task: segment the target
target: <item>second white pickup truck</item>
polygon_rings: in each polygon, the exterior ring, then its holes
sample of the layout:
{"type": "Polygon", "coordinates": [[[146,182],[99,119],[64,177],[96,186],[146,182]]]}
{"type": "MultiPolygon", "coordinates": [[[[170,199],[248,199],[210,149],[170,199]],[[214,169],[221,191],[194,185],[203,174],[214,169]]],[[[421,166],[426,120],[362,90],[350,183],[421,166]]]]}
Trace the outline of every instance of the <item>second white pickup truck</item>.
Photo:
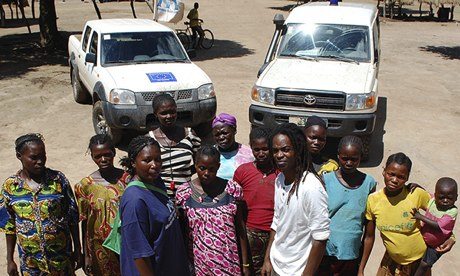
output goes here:
{"type": "Polygon", "coordinates": [[[216,112],[216,100],[213,84],[204,71],[191,62],[187,54],[176,35],[171,29],[151,20],[139,19],[108,19],[88,21],[84,29],[81,41],[75,36],[71,36],[69,40],[69,58],[70,72],[74,98],[77,103],[93,105],[93,125],[96,133],[108,133],[116,143],[122,138],[123,130],[127,129],[144,132],[148,131],[155,123],[152,106],[152,101],[155,96],[161,93],[169,93],[176,101],[178,108],[178,123],[183,125],[196,127],[196,130],[207,129],[216,112]]]}

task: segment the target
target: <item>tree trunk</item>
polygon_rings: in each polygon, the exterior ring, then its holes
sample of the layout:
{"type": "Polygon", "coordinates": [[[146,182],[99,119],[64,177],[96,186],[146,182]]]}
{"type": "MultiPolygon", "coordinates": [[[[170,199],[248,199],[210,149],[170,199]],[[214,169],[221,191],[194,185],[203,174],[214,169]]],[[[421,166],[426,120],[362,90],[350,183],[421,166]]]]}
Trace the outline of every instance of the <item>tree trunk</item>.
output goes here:
{"type": "Polygon", "coordinates": [[[39,4],[40,12],[39,20],[41,44],[43,48],[51,49],[60,48],[62,42],[62,38],[57,29],[56,12],[54,0],[40,0],[39,4]]]}

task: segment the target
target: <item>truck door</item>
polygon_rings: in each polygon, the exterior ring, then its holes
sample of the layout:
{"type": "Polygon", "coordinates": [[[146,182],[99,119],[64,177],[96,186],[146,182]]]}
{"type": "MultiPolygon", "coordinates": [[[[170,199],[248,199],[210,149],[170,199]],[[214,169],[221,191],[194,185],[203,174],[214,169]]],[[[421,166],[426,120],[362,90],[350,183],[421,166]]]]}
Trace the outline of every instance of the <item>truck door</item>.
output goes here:
{"type": "Polygon", "coordinates": [[[97,79],[97,73],[99,64],[98,47],[98,33],[95,31],[93,31],[89,42],[88,49],[87,53],[92,53],[96,55],[96,63],[86,62],[84,62],[85,67],[82,73],[83,73],[83,78],[87,85],[87,86],[90,90],[91,93],[92,88],[93,89],[97,79]]]}
{"type": "Polygon", "coordinates": [[[88,82],[87,84],[85,77],[84,79],[85,63],[85,57],[87,52],[90,35],[92,31],[92,29],[90,26],[86,26],[85,30],[81,39],[81,45],[79,49],[78,47],[78,54],[76,58],[77,59],[77,63],[79,75],[80,80],[81,80],[86,87],[88,87],[88,82]]]}

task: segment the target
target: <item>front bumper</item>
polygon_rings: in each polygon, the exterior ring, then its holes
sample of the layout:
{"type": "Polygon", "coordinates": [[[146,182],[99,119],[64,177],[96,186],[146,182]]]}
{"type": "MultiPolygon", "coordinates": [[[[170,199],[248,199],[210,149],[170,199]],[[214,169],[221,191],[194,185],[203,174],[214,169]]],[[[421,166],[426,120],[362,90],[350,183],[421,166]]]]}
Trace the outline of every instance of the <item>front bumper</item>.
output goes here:
{"type": "MultiPolygon", "coordinates": [[[[115,105],[109,102],[103,101],[103,112],[107,123],[111,128],[124,129],[130,129],[134,130],[145,131],[150,129],[157,124],[153,111],[152,105],[115,105]]],[[[177,103],[177,111],[178,115],[177,122],[179,125],[192,127],[211,120],[215,117],[216,109],[216,97],[192,102],[177,103]]]]}
{"type": "Polygon", "coordinates": [[[342,137],[348,135],[358,135],[362,136],[371,134],[374,130],[376,115],[375,113],[362,114],[336,113],[331,113],[300,111],[296,111],[284,109],[265,107],[252,104],[249,109],[249,118],[252,125],[259,126],[265,126],[271,128],[283,123],[288,123],[290,117],[307,117],[315,115],[327,120],[328,126],[328,136],[333,137],[342,137]]]}

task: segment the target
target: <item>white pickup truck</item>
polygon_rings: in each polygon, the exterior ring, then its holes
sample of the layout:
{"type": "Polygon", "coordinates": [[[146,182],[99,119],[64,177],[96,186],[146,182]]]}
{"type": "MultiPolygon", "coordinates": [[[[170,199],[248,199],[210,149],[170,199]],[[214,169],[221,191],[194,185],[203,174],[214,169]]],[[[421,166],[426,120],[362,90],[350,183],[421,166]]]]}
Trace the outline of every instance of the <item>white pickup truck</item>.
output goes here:
{"type": "Polygon", "coordinates": [[[249,109],[251,125],[265,125],[270,127],[285,122],[292,122],[302,125],[309,116],[316,115],[323,118],[328,123],[328,136],[339,137],[352,134],[362,136],[364,144],[364,156],[368,154],[371,135],[373,133],[376,116],[378,94],[378,74],[380,49],[378,12],[374,4],[340,3],[338,6],[323,2],[313,2],[294,8],[286,20],[279,14],[275,16],[274,22],[276,26],[275,32],[263,65],[259,72],[258,79],[252,90],[252,104],[249,109]]]}
{"type": "Polygon", "coordinates": [[[88,21],[85,26],[81,41],[75,36],[70,36],[68,48],[71,81],[75,101],[82,104],[93,104],[93,123],[96,133],[108,133],[116,143],[122,138],[123,130],[127,129],[144,132],[149,130],[156,122],[152,107],[152,101],[155,96],[161,93],[169,93],[176,101],[178,108],[178,123],[183,125],[196,127],[197,131],[208,129],[216,111],[216,99],[213,85],[210,79],[203,70],[191,62],[187,54],[176,35],[171,29],[151,20],[139,19],[108,19],[88,21]]]}

